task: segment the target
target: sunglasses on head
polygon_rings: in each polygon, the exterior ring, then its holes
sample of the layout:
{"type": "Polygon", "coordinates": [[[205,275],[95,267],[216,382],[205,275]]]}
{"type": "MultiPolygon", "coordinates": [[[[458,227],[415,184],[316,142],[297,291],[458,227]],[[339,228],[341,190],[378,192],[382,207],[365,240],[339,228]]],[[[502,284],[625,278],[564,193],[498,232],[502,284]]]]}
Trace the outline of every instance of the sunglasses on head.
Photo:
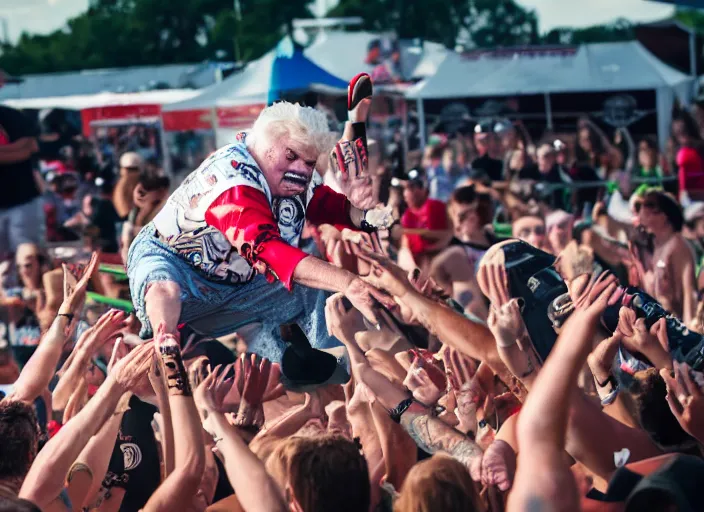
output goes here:
{"type": "Polygon", "coordinates": [[[654,201],[646,200],[646,201],[634,203],[634,208],[637,214],[640,212],[642,208],[646,208],[651,211],[655,213],[659,213],[660,211],[659,205],[654,201]]]}
{"type": "Polygon", "coordinates": [[[521,229],[518,233],[520,237],[526,237],[532,234],[539,236],[544,236],[545,234],[545,227],[543,226],[534,226],[536,227],[529,228],[525,228],[521,229]]]}

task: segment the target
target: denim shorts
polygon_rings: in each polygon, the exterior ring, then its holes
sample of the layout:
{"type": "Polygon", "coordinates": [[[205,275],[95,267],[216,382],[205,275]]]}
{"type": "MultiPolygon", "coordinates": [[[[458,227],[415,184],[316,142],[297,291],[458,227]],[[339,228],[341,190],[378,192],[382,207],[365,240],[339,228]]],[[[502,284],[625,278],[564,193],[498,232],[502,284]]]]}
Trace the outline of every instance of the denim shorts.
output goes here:
{"type": "Polygon", "coordinates": [[[131,294],[138,318],[143,326],[142,337],[152,336],[152,327],[146,315],[145,296],[149,284],[161,281],[172,281],[180,286],[182,306],[180,322],[187,323],[196,331],[214,337],[221,337],[253,324],[261,326],[252,339],[247,339],[249,350],[278,363],[287,345],[280,339],[279,326],[286,323],[297,323],[303,330],[313,348],[326,349],[342,346],[338,340],[327,333],[324,309],[326,300],[330,293],[296,284],[290,292],[280,282],[270,283],[261,275],[244,284],[224,284],[209,280],[157,237],[155,227],[151,223],[142,229],[129,248],[127,267],[131,294]]]}

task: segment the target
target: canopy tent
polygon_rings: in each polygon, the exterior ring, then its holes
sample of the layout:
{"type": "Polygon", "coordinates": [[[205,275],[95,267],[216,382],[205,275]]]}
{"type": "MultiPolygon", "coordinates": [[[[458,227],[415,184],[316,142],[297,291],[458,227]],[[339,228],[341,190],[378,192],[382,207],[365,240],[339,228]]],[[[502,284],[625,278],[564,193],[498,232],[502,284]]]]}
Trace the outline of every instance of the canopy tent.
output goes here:
{"type": "Polygon", "coordinates": [[[244,126],[250,123],[266,105],[288,94],[318,89],[345,95],[347,83],[321,68],[304,56],[300,47],[294,47],[289,38],[284,38],[276,49],[272,50],[256,61],[249,64],[240,72],[219,83],[205,89],[197,96],[186,101],[170,104],[162,110],[165,129],[173,131],[199,129],[226,128],[235,128],[244,126]]]}
{"type": "Polygon", "coordinates": [[[422,136],[424,133],[423,99],[436,99],[532,95],[544,94],[549,125],[550,121],[550,93],[587,93],[646,90],[655,90],[657,95],[658,132],[660,144],[664,146],[669,129],[671,113],[675,97],[685,104],[690,103],[692,91],[692,78],[664,64],[651,54],[637,41],[592,44],[570,47],[509,49],[490,52],[477,52],[465,55],[450,52],[439,66],[435,74],[408,90],[406,98],[417,99],[422,136]]]}
{"type": "Polygon", "coordinates": [[[14,108],[40,110],[55,108],[59,109],[80,111],[84,134],[90,135],[90,125],[97,122],[126,121],[158,121],[163,106],[174,102],[186,100],[198,94],[197,90],[183,89],[174,90],[159,90],[125,94],[105,92],[96,94],[53,97],[4,100],[2,103],[14,108]]]}
{"type": "Polygon", "coordinates": [[[369,63],[370,49],[376,44],[388,43],[390,45],[397,44],[400,55],[400,78],[404,81],[431,76],[449,51],[442,44],[426,41],[421,44],[419,40],[398,40],[375,33],[361,31],[355,32],[333,31],[321,31],[304,51],[305,56],[324,69],[341,78],[348,81],[361,72],[367,72],[373,75],[375,66],[369,63]]]}

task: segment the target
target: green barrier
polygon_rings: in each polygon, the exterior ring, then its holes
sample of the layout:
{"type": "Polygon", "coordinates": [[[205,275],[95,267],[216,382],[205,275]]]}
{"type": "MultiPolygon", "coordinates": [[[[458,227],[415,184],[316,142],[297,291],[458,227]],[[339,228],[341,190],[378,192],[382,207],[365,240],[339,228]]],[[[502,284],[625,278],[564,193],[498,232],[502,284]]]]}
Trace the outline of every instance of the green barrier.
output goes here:
{"type": "Polygon", "coordinates": [[[120,280],[128,280],[127,275],[125,270],[121,267],[113,265],[99,264],[99,272],[109,274],[116,276],[120,280]]]}
{"type": "Polygon", "coordinates": [[[106,304],[114,308],[122,310],[129,313],[132,313],[134,309],[132,303],[126,300],[120,299],[109,298],[94,292],[87,292],[87,297],[92,300],[98,303],[102,304],[106,304]]]}
{"type": "Polygon", "coordinates": [[[501,237],[505,237],[509,238],[512,237],[512,225],[507,223],[494,223],[494,232],[497,236],[501,237]]]}

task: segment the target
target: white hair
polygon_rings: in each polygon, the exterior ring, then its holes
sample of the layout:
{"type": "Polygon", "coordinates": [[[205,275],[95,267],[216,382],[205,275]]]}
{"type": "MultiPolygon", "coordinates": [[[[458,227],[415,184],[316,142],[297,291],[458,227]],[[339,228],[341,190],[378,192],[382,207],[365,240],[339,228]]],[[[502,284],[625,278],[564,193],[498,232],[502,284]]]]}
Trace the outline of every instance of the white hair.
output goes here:
{"type": "Polygon", "coordinates": [[[330,131],[326,115],[322,112],[310,107],[304,107],[300,105],[282,101],[265,108],[254,123],[251,133],[255,141],[262,140],[273,141],[286,136],[298,144],[314,148],[320,154],[331,150],[337,138],[337,134],[330,131]]]}

